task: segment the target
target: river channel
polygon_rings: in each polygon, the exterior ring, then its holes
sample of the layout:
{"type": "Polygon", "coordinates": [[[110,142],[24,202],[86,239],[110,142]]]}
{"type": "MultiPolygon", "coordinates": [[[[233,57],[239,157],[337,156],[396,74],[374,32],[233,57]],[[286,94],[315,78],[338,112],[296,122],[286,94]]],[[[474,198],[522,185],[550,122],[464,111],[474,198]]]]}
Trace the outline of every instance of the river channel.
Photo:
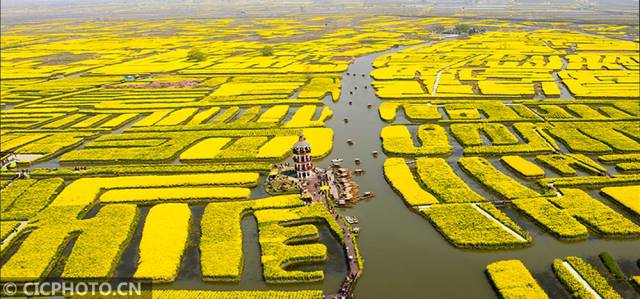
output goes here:
{"type": "MultiPolygon", "coordinates": [[[[552,274],[551,265],[554,258],[577,255],[598,266],[597,255],[603,251],[607,251],[617,258],[626,274],[640,273],[635,261],[640,257],[640,241],[627,241],[605,240],[592,235],[589,240],[569,243],[557,240],[520,214],[508,208],[500,208],[532,235],[534,242],[531,247],[517,250],[486,251],[464,250],[454,248],[437,232],[427,219],[412,211],[388,185],[383,174],[383,163],[386,157],[382,150],[380,136],[381,129],[389,124],[380,119],[377,106],[383,101],[376,97],[369,74],[373,71],[372,62],[381,55],[403,49],[398,48],[356,58],[342,78],[342,94],[339,101],[333,102],[329,99],[325,102],[334,112],[333,118],[327,121],[326,125],[334,130],[334,146],[331,156],[320,162],[320,166],[327,167],[333,158],[343,158],[345,167],[366,169],[366,175],[357,178],[361,192],[371,191],[377,194],[374,198],[343,210],[343,214],[357,216],[361,230],[358,244],[365,261],[364,273],[355,289],[355,297],[363,298],[497,298],[483,270],[491,262],[506,259],[520,259],[552,298],[571,298],[552,274]],[[375,149],[381,154],[375,159],[370,153],[375,149]],[[357,158],[361,160],[361,165],[357,166],[352,162],[357,158]],[[346,143],[347,138],[355,141],[352,147],[346,143]],[[343,121],[343,117],[348,117],[348,124],[343,121]],[[369,110],[367,104],[373,105],[369,110]]],[[[462,155],[461,146],[450,136],[450,142],[454,148],[454,154],[447,159],[458,174],[463,173],[454,162],[462,155]]],[[[466,177],[462,177],[473,189],[488,198],[496,197],[482,186],[466,177]]],[[[627,285],[613,285],[626,298],[632,298],[638,295],[627,285]]],[[[589,192],[631,220],[635,217],[597,196],[597,192],[589,192]]],[[[408,123],[401,109],[394,123],[408,123]]]]}

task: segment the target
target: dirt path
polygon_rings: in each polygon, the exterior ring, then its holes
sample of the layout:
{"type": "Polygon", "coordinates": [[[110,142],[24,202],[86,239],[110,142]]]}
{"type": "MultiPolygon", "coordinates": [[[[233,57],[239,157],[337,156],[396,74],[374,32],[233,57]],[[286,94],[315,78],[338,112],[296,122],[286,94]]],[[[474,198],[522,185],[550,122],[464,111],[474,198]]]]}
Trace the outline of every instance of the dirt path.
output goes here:
{"type": "Polygon", "coordinates": [[[582,285],[594,298],[598,299],[602,299],[602,297],[591,287],[587,281],[583,279],[583,277],[566,261],[562,261],[563,265],[566,269],[570,271],[571,273],[582,285]]]}
{"type": "Polygon", "coordinates": [[[496,223],[506,231],[508,232],[520,241],[522,242],[526,242],[526,239],[525,239],[519,234],[501,222],[481,208],[480,207],[479,208],[477,203],[473,203],[472,206],[481,213],[481,214],[490,219],[496,223]]]}

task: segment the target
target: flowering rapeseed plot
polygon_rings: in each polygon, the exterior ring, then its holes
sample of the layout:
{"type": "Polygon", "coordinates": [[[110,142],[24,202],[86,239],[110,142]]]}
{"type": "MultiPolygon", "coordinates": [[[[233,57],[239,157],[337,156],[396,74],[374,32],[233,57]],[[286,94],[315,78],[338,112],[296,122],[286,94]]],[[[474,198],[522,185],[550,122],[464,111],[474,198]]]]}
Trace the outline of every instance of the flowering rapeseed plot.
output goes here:
{"type": "Polygon", "coordinates": [[[434,205],[421,211],[433,224],[440,233],[456,247],[485,249],[526,247],[530,244],[531,238],[527,232],[522,229],[505,215],[491,204],[473,204],[464,203],[460,204],[450,204],[434,205]]]}
{"type": "Polygon", "coordinates": [[[152,299],[186,299],[191,298],[214,299],[287,299],[291,298],[306,299],[320,299],[324,297],[323,291],[319,290],[283,291],[213,291],[191,290],[155,290],[151,293],[152,299]]]}
{"type": "Polygon", "coordinates": [[[294,244],[298,242],[309,241],[316,241],[320,238],[317,227],[310,224],[320,219],[328,224],[334,230],[334,234],[341,234],[341,229],[335,230],[336,226],[335,220],[325,209],[322,203],[316,203],[308,207],[288,209],[268,209],[257,211],[255,215],[258,222],[260,246],[262,252],[263,276],[267,282],[280,283],[323,280],[324,276],[322,271],[307,271],[285,270],[287,266],[324,262],[327,258],[327,250],[325,245],[316,243],[294,244]],[[289,223],[294,225],[283,225],[283,223],[289,223]]]}
{"type": "Polygon", "coordinates": [[[463,169],[483,184],[497,193],[509,199],[526,198],[539,196],[538,193],[524,186],[497,169],[490,163],[486,159],[478,157],[464,157],[457,160],[461,167],[463,169]]]}
{"type": "Polygon", "coordinates": [[[182,257],[188,240],[191,212],[187,204],[175,204],[158,204],[151,208],[145,222],[139,249],[140,253],[140,259],[134,277],[137,278],[165,281],[173,281],[177,275],[182,257]]]}
{"type": "Polygon", "coordinates": [[[385,177],[394,190],[398,191],[409,205],[413,206],[439,203],[438,200],[432,195],[424,190],[419,184],[414,177],[409,168],[406,164],[404,158],[388,158],[384,163],[384,169],[385,177]]]}
{"type": "Polygon", "coordinates": [[[567,86],[569,92],[576,97],[606,97],[633,98],[638,96],[638,48],[634,43],[600,36],[594,36],[566,30],[535,30],[530,32],[496,31],[473,35],[463,40],[451,40],[432,45],[422,45],[408,48],[395,53],[381,56],[373,63],[376,68],[372,74],[378,96],[382,98],[460,98],[497,96],[509,98],[532,98],[537,94],[549,97],[562,96],[560,85],[567,86]],[[575,52],[567,56],[564,51],[574,44],[575,52]],[[564,67],[563,60],[569,61],[564,67]],[[551,74],[557,74],[557,79],[551,74]]]}
{"type": "Polygon", "coordinates": [[[639,215],[640,215],[640,202],[639,198],[640,190],[640,186],[634,186],[607,187],[601,189],[601,192],[621,205],[639,215]]]}
{"type": "Polygon", "coordinates": [[[513,298],[540,298],[538,299],[548,298],[547,294],[544,291],[538,284],[520,260],[503,260],[487,265],[486,269],[492,282],[498,290],[502,298],[508,299],[513,298]]]}
{"type": "Polygon", "coordinates": [[[418,127],[417,132],[418,138],[422,144],[419,147],[415,147],[411,134],[406,126],[396,125],[384,127],[381,132],[381,136],[384,150],[390,154],[411,155],[441,155],[451,153],[451,148],[445,131],[441,126],[426,124],[418,127]]]}
{"type": "Polygon", "coordinates": [[[439,158],[418,158],[416,162],[418,175],[427,189],[441,201],[449,203],[462,202],[482,202],[487,200],[467,186],[467,185],[453,170],[450,165],[447,164],[446,160],[439,158]]]}
{"type": "Polygon", "coordinates": [[[242,234],[241,221],[243,217],[256,210],[274,208],[296,207],[304,205],[297,195],[287,195],[243,202],[215,203],[208,204],[203,215],[200,247],[201,257],[201,269],[204,281],[239,281],[243,262],[242,249],[242,234]]]}
{"type": "Polygon", "coordinates": [[[582,190],[576,189],[560,189],[564,196],[558,197],[551,197],[550,201],[570,214],[582,221],[596,232],[606,237],[621,238],[632,238],[640,236],[640,226],[629,220],[606,205],[594,199],[582,190]]]}
{"type": "Polygon", "coordinates": [[[540,225],[557,238],[574,240],[585,239],[588,237],[588,231],[586,227],[577,220],[573,218],[570,213],[554,205],[547,198],[524,198],[512,201],[515,208],[531,218],[540,225]]]}
{"type": "Polygon", "coordinates": [[[576,296],[582,298],[590,298],[593,296],[591,292],[585,288],[585,287],[579,279],[584,279],[587,283],[597,294],[603,298],[622,298],[609,284],[605,278],[600,275],[598,271],[589,264],[585,262],[582,258],[574,256],[569,256],[565,258],[566,262],[561,259],[555,259],[553,262],[553,270],[560,281],[576,296]],[[576,277],[573,271],[569,270],[570,266],[580,277],[576,277]]]}

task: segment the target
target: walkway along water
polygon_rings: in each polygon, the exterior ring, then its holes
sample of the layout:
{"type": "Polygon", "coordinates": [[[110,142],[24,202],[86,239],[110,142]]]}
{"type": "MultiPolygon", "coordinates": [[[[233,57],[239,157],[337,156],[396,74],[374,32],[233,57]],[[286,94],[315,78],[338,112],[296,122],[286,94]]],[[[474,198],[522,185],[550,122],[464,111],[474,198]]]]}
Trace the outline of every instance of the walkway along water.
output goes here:
{"type": "Polygon", "coordinates": [[[343,246],[347,260],[347,274],[341,285],[338,294],[331,294],[325,295],[325,298],[352,298],[352,292],[355,282],[360,276],[362,272],[357,260],[357,254],[355,250],[356,246],[353,241],[350,227],[336,210],[333,205],[329,202],[330,198],[329,197],[330,192],[323,192],[320,190],[320,186],[331,185],[334,179],[329,170],[329,172],[325,174],[317,174],[306,180],[307,184],[307,190],[312,196],[312,201],[323,203],[339,225],[343,235],[343,246]]]}

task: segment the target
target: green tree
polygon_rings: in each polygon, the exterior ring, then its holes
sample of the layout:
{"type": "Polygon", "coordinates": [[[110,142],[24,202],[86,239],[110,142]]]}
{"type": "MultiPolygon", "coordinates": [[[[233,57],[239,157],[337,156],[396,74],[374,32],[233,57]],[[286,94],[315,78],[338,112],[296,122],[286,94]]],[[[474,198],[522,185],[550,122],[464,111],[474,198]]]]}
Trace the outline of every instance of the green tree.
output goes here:
{"type": "Polygon", "coordinates": [[[261,52],[262,56],[273,56],[273,47],[269,46],[264,46],[261,50],[261,52]]]}
{"type": "Polygon", "coordinates": [[[433,28],[433,31],[437,33],[441,33],[441,32],[445,31],[445,29],[444,25],[440,24],[436,24],[433,28]]]}
{"type": "Polygon", "coordinates": [[[455,25],[455,29],[459,34],[468,33],[470,29],[470,26],[466,24],[460,23],[455,25]]]}
{"type": "Polygon", "coordinates": [[[206,60],[206,54],[204,53],[200,50],[196,48],[192,48],[187,54],[187,59],[191,61],[202,61],[206,60]]]}

